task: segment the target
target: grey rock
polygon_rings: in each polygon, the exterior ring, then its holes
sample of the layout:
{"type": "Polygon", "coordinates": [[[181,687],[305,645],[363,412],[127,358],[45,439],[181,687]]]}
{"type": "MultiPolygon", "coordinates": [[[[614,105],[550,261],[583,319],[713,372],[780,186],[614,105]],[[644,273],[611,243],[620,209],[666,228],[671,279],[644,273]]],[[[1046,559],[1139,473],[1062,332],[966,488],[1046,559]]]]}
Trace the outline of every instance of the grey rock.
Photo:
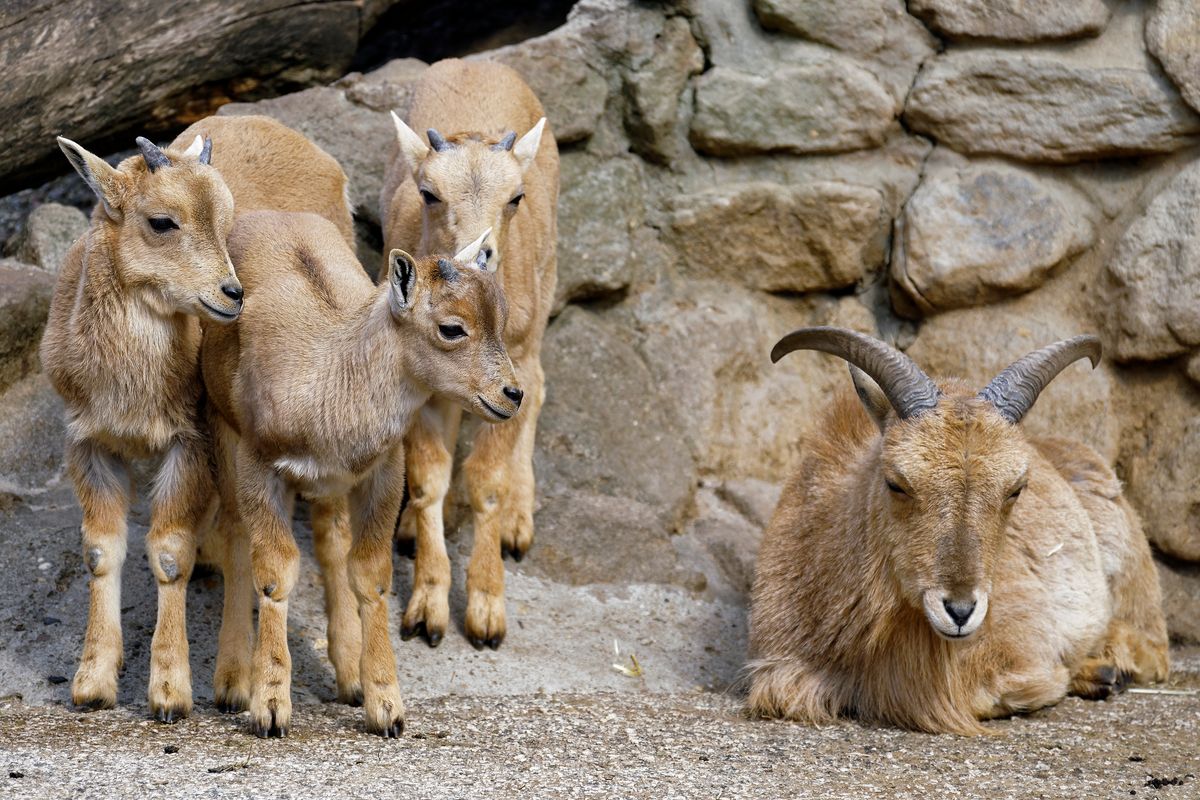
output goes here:
{"type": "Polygon", "coordinates": [[[728,185],[677,199],[663,238],[680,253],[681,271],[688,276],[722,279],[769,291],[805,292],[850,287],[883,265],[891,225],[881,192],[875,188],[830,181],[817,181],[792,187],[760,182],[728,185]]]}
{"type": "Polygon", "coordinates": [[[1185,100],[1195,109],[1200,110],[1200,9],[1193,0],[1157,0],[1146,19],[1145,36],[1148,49],[1159,61],[1168,75],[1179,88],[1185,100]]]}
{"type": "Polygon", "coordinates": [[[1098,35],[1103,31],[1110,17],[1110,10],[1103,0],[909,0],[909,10],[942,36],[953,38],[976,38],[1028,42],[1098,35]]]}
{"type": "Polygon", "coordinates": [[[974,50],[946,53],[928,62],[922,69],[907,102],[903,118],[911,128],[963,153],[1003,155],[1035,162],[1064,162],[1170,152],[1194,143],[1200,131],[1200,117],[1185,104],[1167,80],[1148,68],[1094,65],[1034,52],[974,50]]]}
{"type": "Polygon", "coordinates": [[[625,327],[639,332],[639,349],[649,368],[659,394],[679,419],[702,476],[718,476],[725,482],[751,479],[775,483],[783,481],[796,457],[793,443],[835,391],[850,391],[850,380],[843,361],[818,354],[807,354],[772,365],[768,355],[772,346],[787,332],[806,325],[834,324],[874,333],[874,318],[855,296],[835,300],[826,296],[776,297],[725,282],[696,279],[661,284],[631,299],[620,311],[625,327]]]}
{"type": "Polygon", "coordinates": [[[584,140],[591,136],[604,109],[609,95],[609,83],[602,70],[603,60],[597,53],[592,43],[569,27],[525,42],[488,52],[485,58],[508,65],[517,71],[533,90],[546,110],[551,131],[560,144],[584,140]]]}
{"type": "Polygon", "coordinates": [[[629,56],[635,63],[625,71],[624,81],[626,97],[625,126],[630,136],[633,150],[649,160],[659,163],[670,163],[687,144],[680,121],[690,109],[689,95],[685,92],[689,76],[700,72],[704,65],[704,55],[691,33],[687,21],[680,17],[666,19],[661,30],[651,39],[637,39],[637,50],[629,56]]]}
{"type": "Polygon", "coordinates": [[[394,145],[395,129],[386,110],[377,111],[350,101],[343,90],[331,87],[318,87],[251,104],[236,103],[223,106],[218,112],[222,115],[240,115],[261,114],[274,118],[305,135],[339,162],[349,179],[351,199],[355,214],[379,225],[378,201],[387,159],[394,145]]]}
{"type": "Polygon", "coordinates": [[[1175,370],[1158,370],[1130,377],[1123,387],[1119,415],[1122,421],[1122,439],[1117,467],[1131,502],[1140,514],[1147,537],[1163,552],[1180,559],[1196,562],[1200,561],[1200,453],[1200,392],[1175,370]]]}
{"type": "Polygon", "coordinates": [[[1122,361],[1169,358],[1187,351],[1200,342],[1200,222],[1197,218],[1195,203],[1200,189],[1200,162],[1193,162],[1182,170],[1150,202],[1143,213],[1132,222],[1121,237],[1107,264],[1106,281],[1101,292],[1108,322],[1108,335],[1114,357],[1122,361]]]}
{"type": "Polygon", "coordinates": [[[395,111],[401,118],[405,118],[411,97],[411,86],[428,65],[415,58],[402,58],[393,60],[369,73],[350,73],[333,85],[343,90],[348,100],[373,110],[382,112],[395,111]]]}
{"type": "Polygon", "coordinates": [[[88,231],[89,224],[88,217],[76,208],[55,203],[45,203],[34,208],[25,222],[24,228],[6,248],[17,260],[37,266],[56,275],[71,245],[88,231]]]}
{"type": "Polygon", "coordinates": [[[8,491],[20,495],[39,491],[61,473],[65,435],[64,407],[61,400],[42,373],[25,377],[0,395],[0,492],[8,491]]]}
{"type": "Polygon", "coordinates": [[[1094,243],[1095,229],[1089,218],[1096,216],[1087,202],[1070,191],[1047,183],[1028,171],[1002,166],[975,166],[958,169],[941,169],[927,175],[907,203],[894,240],[891,266],[893,282],[905,296],[897,308],[912,307],[924,314],[947,309],[983,304],[1039,287],[1056,268],[1094,243]]]}
{"type": "Polygon", "coordinates": [[[1156,560],[1163,597],[1163,610],[1167,621],[1168,631],[1173,641],[1196,644],[1200,644],[1200,566],[1161,558],[1156,560]]]}
{"type": "Polygon", "coordinates": [[[6,87],[0,102],[0,114],[6,121],[0,140],[0,177],[12,176],[57,153],[54,136],[60,133],[87,145],[91,139],[132,129],[129,139],[146,128],[185,124],[228,100],[229,80],[249,88],[272,82],[291,86],[336,78],[349,64],[359,40],[363,10],[361,4],[323,0],[298,5],[284,0],[210,0],[182,5],[136,0],[122,4],[117,14],[106,0],[36,1],[7,9],[0,31],[0,51],[21,57],[6,60],[6,87]]]}
{"type": "Polygon", "coordinates": [[[1187,375],[1195,384],[1200,384],[1200,350],[1196,350],[1187,358],[1185,369],[1187,375]]]}
{"type": "MultiPolygon", "coordinates": [[[[540,490],[551,496],[567,489],[641,503],[653,509],[661,527],[670,528],[683,513],[692,489],[695,467],[672,403],[661,393],[650,370],[611,319],[570,306],[547,330],[542,356],[548,396],[538,424],[535,470],[540,490]]],[[[576,535],[593,535],[581,529],[576,535]]]]}
{"type": "Polygon", "coordinates": [[[0,259],[0,392],[26,375],[36,370],[38,363],[37,351],[45,324],[55,281],[53,275],[35,267],[8,259],[0,259]]]}
{"type": "Polygon", "coordinates": [[[771,152],[814,153],[842,152],[881,145],[898,111],[895,100],[872,73],[847,58],[833,54],[804,63],[779,65],[767,76],[717,66],[695,80],[695,109],[690,136],[693,146],[706,154],[721,156],[771,152]]]}
{"type": "Polygon", "coordinates": [[[561,308],[567,301],[592,298],[613,293],[628,286],[633,276],[633,233],[644,221],[643,198],[645,194],[642,168],[638,159],[629,157],[602,159],[580,152],[567,152],[561,156],[557,254],[558,268],[555,308],[561,308]]]}

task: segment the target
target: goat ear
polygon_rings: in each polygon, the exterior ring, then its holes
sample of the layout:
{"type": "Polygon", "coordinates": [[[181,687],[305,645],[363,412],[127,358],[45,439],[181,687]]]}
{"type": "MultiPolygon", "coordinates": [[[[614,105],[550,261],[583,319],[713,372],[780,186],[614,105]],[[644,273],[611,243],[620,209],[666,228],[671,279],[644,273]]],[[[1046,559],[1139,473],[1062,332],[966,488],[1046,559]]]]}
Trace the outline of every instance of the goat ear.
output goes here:
{"type": "Polygon", "coordinates": [[[532,129],[519,139],[513,147],[512,151],[518,162],[524,174],[532,164],[538,152],[542,135],[546,121],[544,116],[535,125],[532,129]]]}
{"type": "Polygon", "coordinates": [[[394,315],[400,316],[406,313],[411,306],[416,285],[417,273],[414,258],[403,250],[394,249],[389,252],[389,282],[390,304],[394,315]]]}
{"type": "Polygon", "coordinates": [[[417,171],[429,152],[429,148],[413,130],[393,111],[391,115],[396,130],[397,140],[401,154],[407,163],[415,178],[417,171]]]}
{"type": "Polygon", "coordinates": [[[91,153],[75,142],[60,136],[56,140],[72,166],[100,201],[106,214],[115,222],[120,222],[122,218],[120,207],[120,190],[122,177],[118,171],[102,159],[91,153]]]}
{"type": "Polygon", "coordinates": [[[197,135],[193,141],[184,152],[184,157],[188,159],[199,159],[199,158],[204,146],[204,141],[202,135],[197,135]]]}
{"type": "Polygon", "coordinates": [[[886,417],[891,410],[891,406],[886,396],[877,384],[864,372],[853,365],[848,365],[857,396],[882,433],[884,429],[886,417]]]}

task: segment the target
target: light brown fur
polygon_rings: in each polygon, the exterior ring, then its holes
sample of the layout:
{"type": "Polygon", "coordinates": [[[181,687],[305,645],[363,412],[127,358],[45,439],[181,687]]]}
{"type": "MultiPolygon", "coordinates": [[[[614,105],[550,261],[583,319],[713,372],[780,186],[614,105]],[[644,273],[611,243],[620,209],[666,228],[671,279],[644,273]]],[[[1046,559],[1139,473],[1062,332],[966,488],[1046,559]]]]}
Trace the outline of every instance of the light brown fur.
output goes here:
{"type": "MultiPolygon", "coordinates": [[[[1098,698],[1121,688],[1125,680],[1158,681],[1167,675],[1167,641],[1156,574],[1144,536],[1110,469],[1086,446],[1068,439],[1030,440],[962,382],[946,381],[936,409],[904,421],[888,409],[876,425],[851,394],[839,397],[801,444],[803,455],[764,536],[756,574],[751,615],[751,710],[819,725],[843,715],[930,732],[982,733],[981,720],[1051,705],[1070,692],[1098,698]],[[973,636],[958,641],[940,637],[922,609],[925,591],[988,598],[987,615],[973,636]],[[888,479],[908,493],[900,494],[888,488],[888,479]]],[[[888,404],[872,383],[865,404],[883,410],[888,404]]]]}
{"type": "MultiPolygon", "coordinates": [[[[415,261],[400,251],[392,251],[385,281],[374,287],[334,225],[315,215],[269,212],[241,214],[230,237],[230,251],[247,290],[246,309],[236,326],[206,330],[202,359],[205,383],[220,417],[217,436],[223,507],[236,510],[235,530],[245,533],[237,560],[249,553],[250,573],[259,601],[259,629],[252,656],[219,659],[243,672],[230,677],[230,687],[248,686],[252,729],[260,736],[286,735],[290,722],[290,665],[286,622],[288,599],[297,578],[298,553],[291,529],[291,510],[296,492],[314,500],[314,536],[328,591],[340,564],[348,563],[347,579],[362,627],[357,640],[347,631],[351,610],[331,606],[330,647],[342,699],[361,697],[368,731],[397,737],[403,729],[404,713],[388,631],[386,594],[391,585],[391,539],[403,492],[403,436],[418,408],[436,394],[495,421],[512,415],[519,406],[513,369],[501,339],[507,314],[502,291],[495,278],[471,266],[431,257],[415,261]],[[447,338],[456,325],[465,335],[447,338]]],[[[245,635],[221,641],[244,649],[245,635]]]]}
{"type": "MultiPolygon", "coordinates": [[[[457,250],[486,227],[491,227],[489,267],[498,270],[511,309],[504,338],[527,396],[523,412],[509,425],[480,427],[464,466],[474,519],[475,540],[467,573],[466,635],[476,647],[498,647],[506,633],[502,552],[521,558],[532,544],[535,488],[532,461],[536,422],[545,393],[539,352],[556,285],[556,211],[558,191],[558,151],[551,132],[536,127],[545,114],[535,95],[514,71],[500,64],[446,60],[432,65],[416,82],[405,128],[398,126],[398,145],[389,165],[380,201],[387,246],[412,248],[418,255],[457,250]],[[427,128],[439,130],[451,146],[439,153],[424,145],[427,128]],[[509,149],[495,147],[507,132],[521,137],[509,149]],[[421,192],[437,200],[427,205],[421,192]]],[[[444,510],[451,481],[453,454],[459,430],[459,413],[451,405],[435,402],[422,409],[405,442],[410,497],[400,527],[401,543],[415,544],[414,588],[402,624],[405,639],[421,631],[432,646],[440,642],[448,626],[451,573],[444,542],[444,510]]]]}
{"type": "Polygon", "coordinates": [[[80,666],[72,683],[72,701],[81,706],[113,707],[123,652],[120,618],[120,574],[126,551],[126,519],[133,491],[127,467],[130,458],[163,455],[151,496],[151,523],[146,542],[150,565],[159,585],[158,617],[151,649],[149,700],[152,715],[167,722],[188,714],[192,705],[185,608],[186,589],[195,557],[196,529],[210,509],[213,490],[205,430],[198,408],[202,389],[196,364],[201,332],[196,315],[236,315],[241,305],[223,294],[222,287],[240,292],[224,242],[233,218],[233,200],[217,172],[180,148],[167,149],[171,165],[151,171],[141,155],[124,160],[116,170],[72,142],[60,140],[72,163],[100,197],[88,233],[71,248],[60,273],[40,353],[46,373],[65,402],[67,421],[66,463],[83,510],[83,555],[91,573],[89,617],[80,666]],[[177,226],[161,232],[152,229],[150,220],[170,219],[177,226]]]}

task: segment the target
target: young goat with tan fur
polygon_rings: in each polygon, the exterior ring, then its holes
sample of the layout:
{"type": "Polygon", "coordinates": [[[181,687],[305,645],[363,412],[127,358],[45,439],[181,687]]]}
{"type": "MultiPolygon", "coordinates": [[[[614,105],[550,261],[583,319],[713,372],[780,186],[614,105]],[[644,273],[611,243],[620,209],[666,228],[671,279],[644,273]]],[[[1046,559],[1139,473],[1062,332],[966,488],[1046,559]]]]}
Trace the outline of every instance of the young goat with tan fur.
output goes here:
{"type": "Polygon", "coordinates": [[[195,556],[197,527],[210,511],[214,495],[207,438],[199,404],[202,391],[198,370],[199,316],[224,324],[238,317],[243,295],[226,250],[226,238],[233,221],[233,199],[217,171],[210,166],[211,144],[193,136],[191,147],[162,150],[143,138],[137,140],[141,153],[113,167],[68,139],[57,140],[72,164],[99,199],[88,233],[71,248],[58,279],[40,355],[48,377],[65,402],[67,421],[66,465],[83,510],[82,531],[84,558],[91,574],[89,615],[81,661],[72,686],[72,701],[81,706],[113,707],[124,653],[120,617],[120,575],[126,552],[126,521],[132,494],[128,460],[157,455],[163,459],[152,488],[150,529],[146,541],[151,569],[159,584],[158,617],[152,642],[148,698],[152,715],[166,723],[187,714],[192,707],[185,606],[187,585],[195,556]]]}
{"type": "Polygon", "coordinates": [[[372,284],[335,226],[320,216],[261,211],[239,216],[229,240],[232,257],[247,291],[246,308],[237,325],[207,330],[202,355],[205,383],[221,419],[216,428],[222,506],[235,508],[250,542],[250,572],[259,597],[258,628],[249,678],[251,727],[258,736],[283,736],[290,726],[290,656],[287,644],[287,604],[298,575],[298,552],[290,527],[295,493],[314,500],[314,517],[347,513],[353,537],[348,554],[348,580],[361,618],[361,644],[356,664],[341,663],[331,640],[331,651],[343,700],[360,693],[368,731],[393,738],[403,731],[404,712],[389,635],[387,597],[392,581],[391,541],[402,497],[404,472],[403,436],[418,409],[436,394],[495,422],[515,415],[520,391],[502,339],[507,309],[497,280],[480,268],[483,235],[454,258],[415,258],[393,249],[379,287],[372,284]]]}
{"type": "MultiPolygon", "coordinates": [[[[558,190],[558,153],[552,134],[545,130],[544,110],[531,89],[508,67],[494,63],[445,60],[430,66],[415,84],[406,124],[395,116],[399,148],[390,163],[380,201],[387,246],[412,248],[418,255],[459,250],[485,227],[492,231],[484,244],[488,270],[498,271],[510,308],[504,339],[526,392],[521,414],[509,425],[480,427],[464,466],[474,519],[474,544],[467,574],[466,636],[473,645],[497,648],[506,634],[503,551],[521,559],[532,543],[534,497],[533,448],[537,419],[545,395],[540,349],[556,285],[556,213],[558,190]],[[412,130],[426,130],[429,145],[412,130]]],[[[444,515],[461,415],[453,405],[435,400],[421,411],[406,440],[409,499],[401,525],[401,543],[416,545],[413,591],[403,619],[402,634],[406,640],[420,631],[432,647],[440,643],[449,622],[450,567],[444,544],[444,515]]]]}
{"type": "Polygon", "coordinates": [[[1156,570],[1136,516],[1122,496],[1119,482],[1095,451],[1066,438],[1028,439],[1018,424],[1044,387],[1067,365],[1081,358],[1099,361],[1099,340],[1086,335],[1045,347],[1015,362],[978,393],[960,381],[934,382],[905,355],[871,337],[841,329],[809,327],[785,336],[771,353],[774,361],[796,349],[816,349],[848,360],[861,404],[848,396],[838,399],[802,443],[802,462],[788,484],[763,540],[752,596],[750,708],[757,713],[822,725],[841,715],[931,732],[981,733],[979,721],[1057,703],[1068,692],[1096,699],[1122,689],[1126,681],[1159,681],[1168,674],[1167,640],[1156,570]]]}

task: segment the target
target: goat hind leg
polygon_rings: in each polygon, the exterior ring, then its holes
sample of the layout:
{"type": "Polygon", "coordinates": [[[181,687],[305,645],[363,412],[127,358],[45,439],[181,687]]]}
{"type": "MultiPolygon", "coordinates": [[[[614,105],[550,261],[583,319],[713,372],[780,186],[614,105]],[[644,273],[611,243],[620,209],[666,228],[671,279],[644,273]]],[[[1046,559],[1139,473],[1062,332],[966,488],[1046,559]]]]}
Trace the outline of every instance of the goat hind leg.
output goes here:
{"type": "Polygon", "coordinates": [[[121,571],[125,559],[127,533],[126,522],[130,497],[130,485],[125,462],[92,442],[68,442],[66,458],[68,470],[83,511],[81,530],[85,562],[92,576],[89,585],[89,611],[82,655],[72,686],[72,702],[78,706],[92,708],[112,708],[116,702],[118,672],[123,664],[123,645],[120,616],[121,571]]]}
{"type": "Polygon", "coordinates": [[[347,500],[343,495],[312,500],[312,524],[315,554],[322,574],[327,622],[328,653],[335,670],[339,702],[355,706],[361,705],[363,696],[360,677],[361,629],[356,599],[349,585],[347,560],[352,538],[347,500]]]}

